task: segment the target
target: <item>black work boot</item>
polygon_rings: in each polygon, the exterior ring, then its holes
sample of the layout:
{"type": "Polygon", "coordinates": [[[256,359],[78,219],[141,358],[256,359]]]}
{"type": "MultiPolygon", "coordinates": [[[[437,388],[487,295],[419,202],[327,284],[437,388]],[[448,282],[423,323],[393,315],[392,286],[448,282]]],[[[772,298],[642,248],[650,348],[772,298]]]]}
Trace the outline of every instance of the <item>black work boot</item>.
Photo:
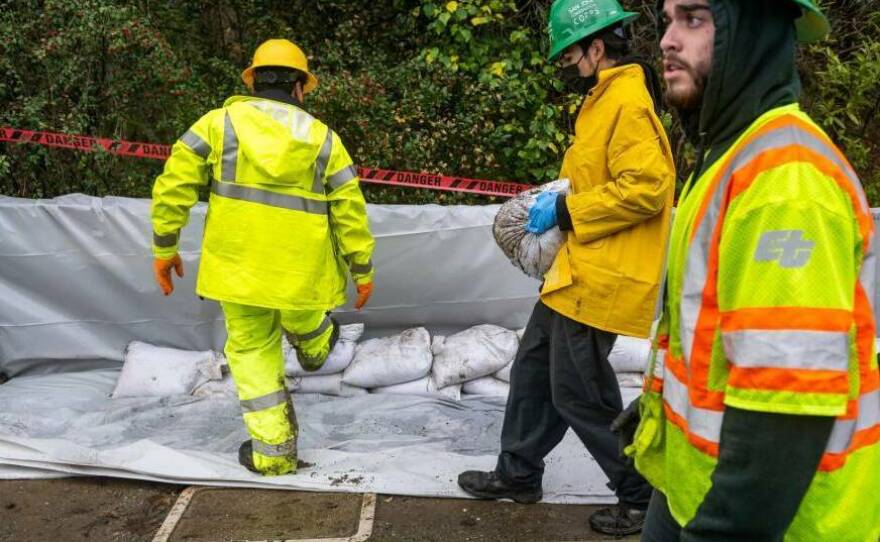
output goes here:
{"type": "Polygon", "coordinates": [[[238,454],[238,459],[240,464],[249,470],[257,474],[263,474],[255,468],[253,460],[253,447],[251,439],[243,442],[240,446],[238,454]]]}
{"type": "Polygon", "coordinates": [[[612,507],[603,508],[593,513],[589,518],[589,523],[593,530],[604,534],[616,536],[626,536],[636,534],[642,531],[644,525],[646,514],[646,510],[634,508],[620,504],[612,507]]]}
{"type": "Polygon", "coordinates": [[[467,471],[460,474],[458,478],[458,484],[464,491],[476,497],[486,499],[509,499],[522,504],[531,504],[540,501],[543,495],[541,486],[513,484],[505,480],[495,471],[467,471]]]}

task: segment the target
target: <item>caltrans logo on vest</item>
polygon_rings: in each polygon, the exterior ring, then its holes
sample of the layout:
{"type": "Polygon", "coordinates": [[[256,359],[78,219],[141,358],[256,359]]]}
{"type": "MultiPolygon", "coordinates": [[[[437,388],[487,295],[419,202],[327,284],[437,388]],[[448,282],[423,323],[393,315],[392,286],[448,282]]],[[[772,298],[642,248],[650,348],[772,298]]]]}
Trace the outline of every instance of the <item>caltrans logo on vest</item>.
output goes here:
{"type": "Polygon", "coordinates": [[[815,242],[803,239],[803,230],[776,230],[766,232],[761,238],[755,254],[755,262],[769,262],[778,261],[782,268],[801,268],[807,264],[812,254],[815,242]]]}

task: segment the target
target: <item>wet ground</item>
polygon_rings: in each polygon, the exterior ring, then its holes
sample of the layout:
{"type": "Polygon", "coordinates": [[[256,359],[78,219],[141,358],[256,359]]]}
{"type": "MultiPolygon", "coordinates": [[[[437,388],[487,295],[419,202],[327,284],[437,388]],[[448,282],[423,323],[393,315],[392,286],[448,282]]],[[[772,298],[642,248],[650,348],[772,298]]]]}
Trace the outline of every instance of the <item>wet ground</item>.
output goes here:
{"type": "MultiPolygon", "coordinates": [[[[202,488],[183,495],[191,498],[185,508],[180,505],[172,509],[186,488],[182,486],[102,478],[69,478],[52,480],[0,482],[0,541],[155,541],[182,542],[284,540],[387,541],[570,542],[614,539],[593,534],[587,525],[587,516],[596,507],[569,505],[518,505],[513,503],[450,499],[432,499],[379,495],[374,499],[358,494],[263,490],[202,488]]],[[[633,542],[637,537],[622,539],[633,542]]]]}

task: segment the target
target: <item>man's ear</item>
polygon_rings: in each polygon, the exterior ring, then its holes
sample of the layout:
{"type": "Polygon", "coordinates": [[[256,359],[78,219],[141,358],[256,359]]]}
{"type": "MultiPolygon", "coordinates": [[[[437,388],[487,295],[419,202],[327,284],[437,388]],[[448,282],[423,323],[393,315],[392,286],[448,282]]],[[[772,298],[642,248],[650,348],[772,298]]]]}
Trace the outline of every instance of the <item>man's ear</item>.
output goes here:
{"type": "Polygon", "coordinates": [[[294,98],[300,103],[304,103],[304,90],[302,81],[297,81],[294,85],[292,95],[293,99],[294,98]]]}

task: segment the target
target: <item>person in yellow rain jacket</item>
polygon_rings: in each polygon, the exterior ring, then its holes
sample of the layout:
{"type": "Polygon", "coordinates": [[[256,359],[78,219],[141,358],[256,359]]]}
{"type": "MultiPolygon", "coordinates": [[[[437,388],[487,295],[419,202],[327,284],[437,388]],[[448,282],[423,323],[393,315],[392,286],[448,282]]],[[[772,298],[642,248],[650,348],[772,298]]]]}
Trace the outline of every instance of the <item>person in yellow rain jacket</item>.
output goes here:
{"type": "Polygon", "coordinates": [[[650,485],[621,458],[610,424],[623,409],[621,393],[608,357],[618,334],[647,337],[655,317],[672,208],[675,177],[671,148],[655,109],[660,90],[658,78],[647,64],[628,56],[627,22],[636,16],[625,11],[616,0],[556,0],[550,12],[551,60],[561,59],[560,77],[570,90],[586,96],[576,121],[574,141],[564,156],[560,176],[571,180],[571,194],[543,193],[530,211],[528,230],[539,234],[557,224],[568,237],[547,274],[537,303],[525,331],[511,371],[511,386],[501,436],[501,452],[494,471],[466,471],[459,476],[459,485],[470,494],[484,498],[509,498],[519,502],[536,502],[542,498],[543,458],[556,446],[571,427],[607,475],[620,506],[598,510],[588,520],[593,529],[613,536],[639,532],[651,493],[650,485]]]}
{"type": "Polygon", "coordinates": [[[812,0],[660,0],[659,9],[664,28],[661,42],[668,101],[677,109],[687,133],[697,145],[697,165],[681,196],[671,235],[666,306],[644,395],[615,422],[626,440],[640,409],[642,419],[628,450],[639,469],[655,487],[642,539],[647,542],[878,542],[880,529],[880,373],[876,356],[874,304],[877,257],[872,216],[859,178],[839,148],[797,104],[800,86],[796,70],[796,41],[814,41],[828,34],[829,24],[812,0]]]}
{"type": "Polygon", "coordinates": [[[356,281],[358,296],[356,308],[364,307],[373,290],[371,257],[374,246],[356,170],[338,135],[303,109],[303,100],[318,84],[301,49],[289,41],[275,38],[260,45],[242,78],[254,95],[233,97],[198,120],[177,142],[153,190],[152,219],[156,279],[166,296],[173,291],[171,270],[183,277],[183,266],[177,242],[201,186],[211,185],[196,292],[201,296],[221,302],[228,334],[225,352],[241,403],[244,421],[251,437],[239,449],[239,460],[247,469],[266,475],[278,475],[296,471],[298,424],[285,382],[281,338],[282,331],[294,347],[301,365],[308,370],[318,370],[338,338],[338,325],[328,312],[346,302],[347,273],[356,281]]]}

